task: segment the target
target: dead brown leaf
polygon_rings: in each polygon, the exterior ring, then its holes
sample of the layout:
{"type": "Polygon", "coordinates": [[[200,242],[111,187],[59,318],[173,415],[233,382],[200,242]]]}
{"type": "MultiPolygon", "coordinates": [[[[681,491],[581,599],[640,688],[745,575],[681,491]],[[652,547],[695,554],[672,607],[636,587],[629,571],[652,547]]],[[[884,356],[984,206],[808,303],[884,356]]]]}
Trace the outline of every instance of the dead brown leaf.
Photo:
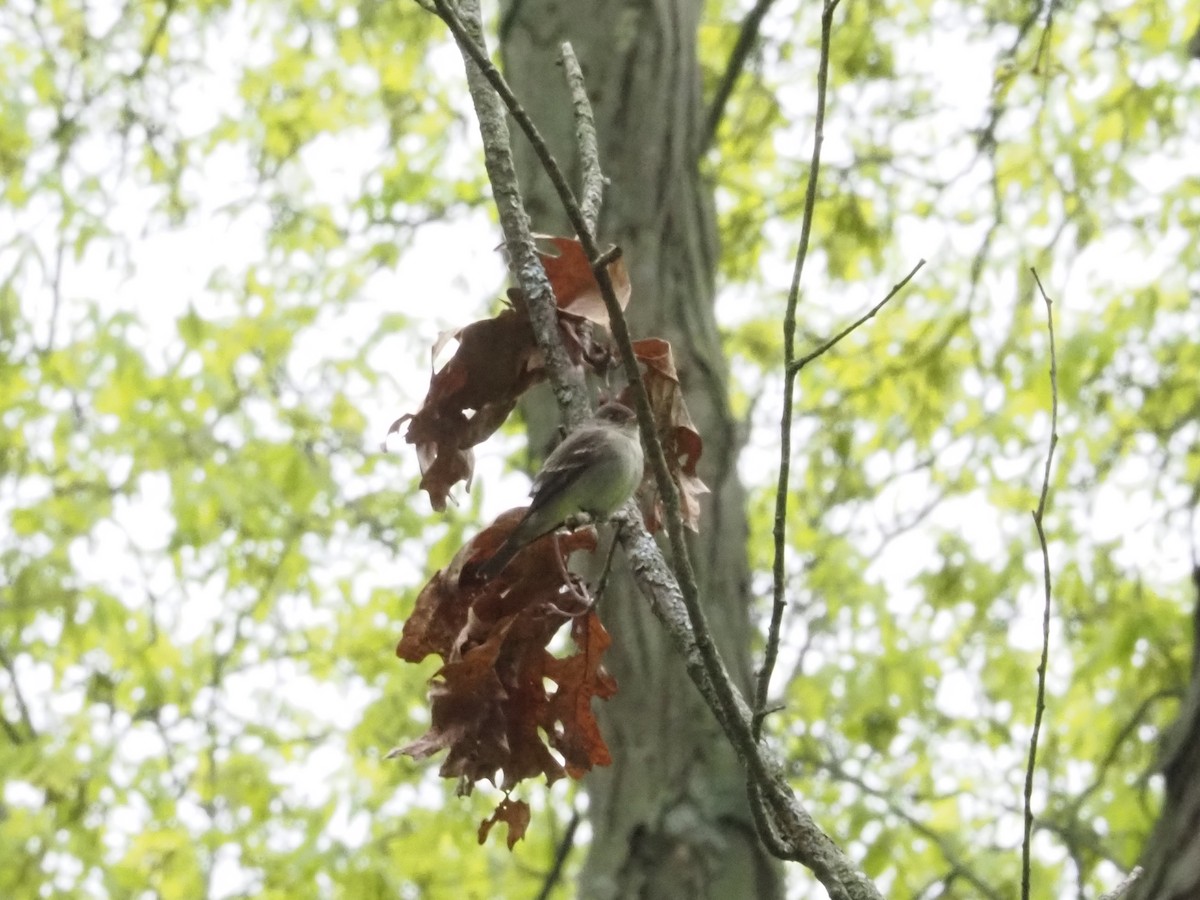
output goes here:
{"type": "Polygon", "coordinates": [[[439,772],[445,777],[493,781],[507,793],[523,780],[544,775],[549,783],[568,773],[577,779],[594,766],[612,762],[591,708],[592,697],[608,698],[616,691],[615,681],[602,669],[601,658],[610,641],[581,582],[566,572],[565,559],[575,550],[596,548],[596,530],[588,528],[562,535],[550,534],[527,546],[500,575],[481,584],[470,576],[471,564],[492,554],[525,512],[514,508],[461,549],[447,569],[438,572],[419,594],[413,613],[405,623],[396,654],[414,662],[436,653],[444,663],[430,681],[431,726],[422,737],[388,754],[422,759],[444,750],[448,752],[439,772]],[[546,649],[556,632],[569,620],[578,651],[565,659],[557,659],[546,649]],[[562,762],[552,754],[551,747],[562,755],[562,762]]]}
{"type": "MultiPolygon", "coordinates": [[[[657,337],[633,342],[635,356],[644,368],[643,377],[653,410],[657,430],[671,474],[679,490],[684,523],[694,531],[699,531],[700,497],[710,491],[696,472],[703,449],[703,441],[687,410],[669,342],[657,337]]],[[[646,480],[650,490],[642,492],[642,508],[647,527],[652,533],[661,529],[664,512],[661,497],[650,478],[646,480]]],[[[632,388],[627,387],[618,398],[632,408],[634,404],[632,388]]]]}

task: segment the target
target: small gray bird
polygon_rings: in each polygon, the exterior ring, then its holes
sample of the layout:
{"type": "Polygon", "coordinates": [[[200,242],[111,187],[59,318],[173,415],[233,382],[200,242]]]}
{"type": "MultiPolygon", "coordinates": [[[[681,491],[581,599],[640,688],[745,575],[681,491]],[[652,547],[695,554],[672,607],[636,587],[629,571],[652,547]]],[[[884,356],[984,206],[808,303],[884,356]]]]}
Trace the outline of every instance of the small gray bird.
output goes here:
{"type": "Polygon", "coordinates": [[[597,521],[606,519],[630,498],[642,480],[644,464],[636,417],[628,407],[616,402],[608,402],[601,406],[594,416],[583,423],[552,451],[533,481],[530,506],[524,517],[493,556],[479,566],[476,574],[485,581],[500,573],[524,546],[558,528],[574,516],[584,512],[597,521]]]}

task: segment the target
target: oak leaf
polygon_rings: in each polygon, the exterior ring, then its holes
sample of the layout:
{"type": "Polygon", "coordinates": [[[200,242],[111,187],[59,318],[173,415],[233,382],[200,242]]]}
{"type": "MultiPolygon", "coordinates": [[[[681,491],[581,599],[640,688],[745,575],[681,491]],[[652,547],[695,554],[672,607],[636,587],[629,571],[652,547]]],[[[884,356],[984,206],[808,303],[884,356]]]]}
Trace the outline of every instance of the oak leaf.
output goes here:
{"type": "MultiPolygon", "coordinates": [[[[643,367],[643,378],[653,412],[657,430],[672,478],[678,487],[684,523],[694,531],[699,531],[700,497],[710,491],[696,472],[703,449],[703,441],[688,412],[669,342],[658,337],[633,342],[635,356],[643,367]]],[[[640,496],[643,514],[648,529],[653,533],[661,529],[664,514],[662,498],[652,479],[647,478],[640,496]]],[[[632,408],[634,404],[632,388],[627,387],[618,398],[632,408]]]]}
{"type": "MultiPolygon", "coordinates": [[[[415,662],[436,653],[444,662],[430,681],[431,726],[420,738],[388,754],[422,759],[444,750],[448,752],[439,774],[473,783],[485,779],[497,784],[508,794],[520,781],[542,775],[551,783],[566,774],[579,778],[594,765],[607,765],[612,761],[591,708],[592,697],[610,698],[617,688],[600,660],[610,641],[580,580],[566,571],[566,558],[576,550],[596,548],[596,531],[589,527],[565,534],[550,534],[528,545],[499,576],[482,583],[470,576],[471,564],[495,551],[520,520],[525,509],[510,510],[460,550],[446,570],[438,571],[420,593],[413,611],[403,628],[396,655],[415,662]],[[554,657],[546,648],[564,623],[570,622],[577,653],[563,659],[554,657]]],[[[510,821],[509,846],[524,832],[510,821]]]]}
{"type": "MultiPolygon", "coordinates": [[[[473,447],[493,434],[511,413],[522,393],[546,377],[543,357],[536,344],[523,295],[516,289],[508,290],[509,307],[497,315],[439,335],[430,352],[434,360],[452,339],[459,343],[450,361],[434,372],[419,411],[396,418],[384,438],[405,428],[404,441],[415,445],[422,476],[420,487],[427,492],[434,510],[445,510],[453,486],[464,481],[469,491],[474,470],[473,447]]],[[[539,251],[559,307],[558,330],[572,364],[605,374],[615,359],[608,341],[597,339],[589,322],[607,326],[608,319],[592,269],[578,240],[550,236],[542,238],[558,251],[552,254],[539,251]]],[[[608,264],[608,270],[623,308],[630,298],[629,276],[622,259],[608,264]]]]}
{"type": "Polygon", "coordinates": [[[511,851],[517,841],[523,838],[527,829],[531,815],[529,806],[523,801],[514,801],[506,797],[497,807],[490,818],[481,822],[478,832],[478,840],[481,845],[485,842],[492,827],[502,821],[508,826],[507,846],[511,851]]]}

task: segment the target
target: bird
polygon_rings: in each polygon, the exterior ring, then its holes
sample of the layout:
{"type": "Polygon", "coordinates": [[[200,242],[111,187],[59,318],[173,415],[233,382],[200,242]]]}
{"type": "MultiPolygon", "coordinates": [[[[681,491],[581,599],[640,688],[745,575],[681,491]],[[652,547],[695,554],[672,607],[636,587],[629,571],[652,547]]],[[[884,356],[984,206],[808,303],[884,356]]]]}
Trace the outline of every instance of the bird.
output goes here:
{"type": "Polygon", "coordinates": [[[492,579],[505,568],[523,547],[558,528],[583,512],[596,521],[607,519],[633,495],[643,477],[644,455],[634,412],[619,402],[611,401],[604,404],[553,450],[533,480],[530,505],[523,517],[496,552],[476,568],[476,576],[483,580],[492,579]]]}

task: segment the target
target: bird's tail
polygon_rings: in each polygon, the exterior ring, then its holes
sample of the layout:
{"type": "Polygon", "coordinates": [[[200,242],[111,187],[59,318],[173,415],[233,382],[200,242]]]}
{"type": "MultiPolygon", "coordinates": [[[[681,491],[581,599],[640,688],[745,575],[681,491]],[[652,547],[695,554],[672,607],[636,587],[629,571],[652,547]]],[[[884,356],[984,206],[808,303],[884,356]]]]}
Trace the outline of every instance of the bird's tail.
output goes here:
{"type": "Polygon", "coordinates": [[[476,577],[483,581],[489,580],[501,573],[524,546],[524,542],[515,531],[505,541],[495,553],[476,568],[475,573],[476,577]]]}

